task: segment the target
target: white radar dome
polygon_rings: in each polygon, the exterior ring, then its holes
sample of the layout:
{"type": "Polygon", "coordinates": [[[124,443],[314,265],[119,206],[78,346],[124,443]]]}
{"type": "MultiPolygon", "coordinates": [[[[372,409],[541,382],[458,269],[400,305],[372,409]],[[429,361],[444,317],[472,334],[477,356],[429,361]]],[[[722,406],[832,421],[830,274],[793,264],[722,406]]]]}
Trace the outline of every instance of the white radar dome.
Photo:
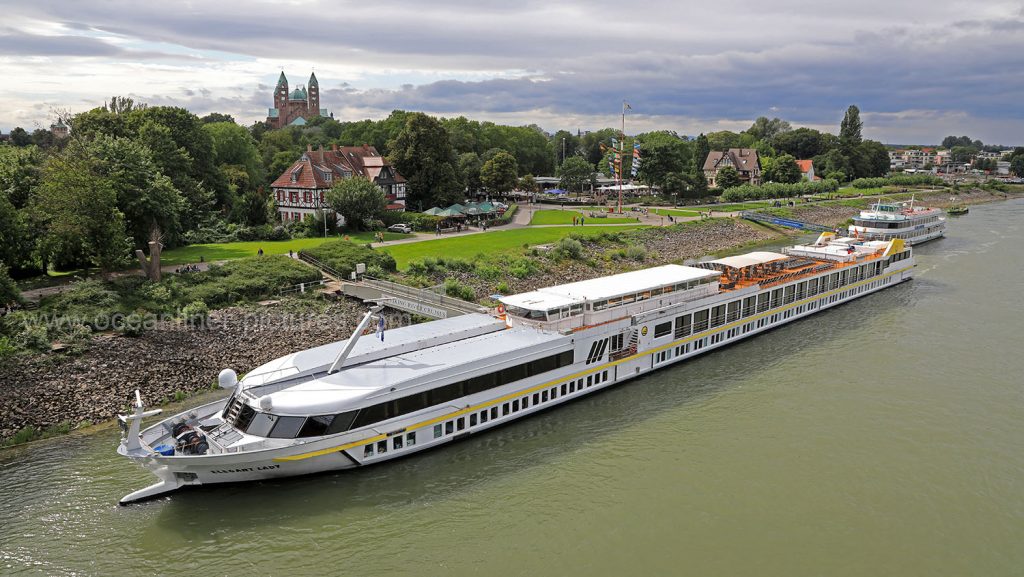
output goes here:
{"type": "Polygon", "coordinates": [[[221,388],[232,388],[236,386],[238,379],[236,372],[231,369],[223,369],[218,376],[218,383],[221,388]]]}

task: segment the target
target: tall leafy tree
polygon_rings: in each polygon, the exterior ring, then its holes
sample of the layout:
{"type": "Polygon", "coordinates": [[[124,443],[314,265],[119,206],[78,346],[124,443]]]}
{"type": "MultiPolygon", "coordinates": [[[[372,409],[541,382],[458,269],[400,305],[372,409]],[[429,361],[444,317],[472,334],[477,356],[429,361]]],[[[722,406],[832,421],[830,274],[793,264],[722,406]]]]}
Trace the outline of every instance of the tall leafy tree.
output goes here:
{"type": "Polygon", "coordinates": [[[888,173],[890,165],[888,150],[883,144],[877,141],[870,140],[866,140],[861,143],[860,149],[861,157],[864,164],[864,177],[881,177],[888,173]]]}
{"type": "Polygon", "coordinates": [[[711,148],[707,136],[702,133],[695,139],[695,145],[694,162],[697,170],[702,171],[704,163],[710,152],[711,148]]]}
{"type": "Polygon", "coordinates": [[[94,171],[108,182],[114,191],[118,211],[124,216],[126,231],[132,239],[135,248],[144,248],[155,230],[160,230],[168,244],[173,245],[181,233],[180,215],[184,210],[185,200],[169,178],[160,172],[153,161],[149,150],[138,142],[123,138],[102,136],[86,144],[94,171]]]}
{"type": "Polygon", "coordinates": [[[802,174],[794,158],[790,154],[785,154],[778,157],[772,158],[767,158],[762,161],[764,166],[763,175],[764,180],[779,183],[795,183],[800,181],[802,174]]]}
{"type": "Polygon", "coordinates": [[[761,140],[769,143],[773,143],[775,138],[783,133],[790,131],[792,128],[789,122],[777,118],[769,119],[763,116],[757,118],[749,129],[745,132],[750,135],[756,140],[761,140]]]}
{"type": "Polygon", "coordinates": [[[18,147],[29,146],[32,142],[32,137],[26,130],[20,127],[15,127],[9,134],[11,144],[18,147]]]}
{"type": "Polygon", "coordinates": [[[483,163],[477,153],[473,152],[464,152],[459,157],[458,167],[462,177],[463,182],[465,182],[467,190],[472,193],[480,190],[482,186],[480,176],[483,163]]]}
{"type": "Polygon", "coordinates": [[[777,135],[773,141],[773,145],[777,152],[791,155],[797,159],[810,159],[826,152],[832,147],[835,136],[830,134],[820,132],[810,128],[802,127],[777,135]]]}
{"type": "Polygon", "coordinates": [[[248,174],[251,187],[259,186],[264,180],[264,169],[262,165],[256,143],[247,129],[232,122],[206,122],[201,129],[209,135],[212,142],[214,162],[217,166],[230,165],[238,165],[243,166],[248,174]]]}
{"type": "Polygon", "coordinates": [[[510,191],[516,186],[518,178],[518,168],[516,158],[506,151],[500,151],[492,158],[484,163],[480,171],[480,180],[485,189],[493,193],[498,193],[510,191]]]}
{"type": "Polygon", "coordinates": [[[326,202],[333,210],[344,217],[346,226],[356,230],[363,230],[368,228],[373,220],[379,219],[386,210],[387,200],[382,190],[370,180],[360,177],[354,177],[338,181],[325,195],[326,202]]]}
{"type": "Polygon", "coordinates": [[[125,228],[123,215],[117,207],[117,195],[112,182],[99,174],[94,162],[81,146],[70,146],[63,153],[51,156],[44,167],[43,179],[33,200],[33,208],[41,225],[40,240],[37,250],[42,261],[60,266],[75,265],[90,265],[99,267],[104,272],[110,271],[129,256],[130,243],[125,228]]]}
{"type": "Polygon", "coordinates": [[[581,156],[574,156],[569,158],[558,167],[557,174],[560,178],[560,187],[565,190],[575,192],[580,192],[590,183],[594,173],[594,166],[581,156]]]}
{"type": "Polygon", "coordinates": [[[718,170],[716,181],[718,187],[724,190],[738,186],[742,183],[738,171],[732,166],[725,166],[718,170]]]}
{"type": "Polygon", "coordinates": [[[453,153],[447,133],[437,120],[423,113],[410,113],[404,127],[389,145],[391,163],[407,180],[408,197],[407,204],[419,210],[434,206],[449,205],[462,197],[462,189],[453,158],[453,153]]]}
{"type": "Polygon", "coordinates": [[[860,118],[859,110],[857,106],[851,104],[848,108],[841,123],[840,128],[839,143],[841,151],[849,157],[853,150],[861,144],[862,140],[862,132],[863,124],[860,118]]]}

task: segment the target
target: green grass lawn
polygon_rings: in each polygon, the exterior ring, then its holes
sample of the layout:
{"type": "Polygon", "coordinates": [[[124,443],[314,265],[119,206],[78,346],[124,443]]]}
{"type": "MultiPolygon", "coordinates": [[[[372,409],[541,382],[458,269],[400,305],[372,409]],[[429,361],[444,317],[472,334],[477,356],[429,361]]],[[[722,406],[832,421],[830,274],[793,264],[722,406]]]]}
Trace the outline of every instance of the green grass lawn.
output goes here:
{"type": "Polygon", "coordinates": [[[483,233],[389,246],[381,249],[390,253],[395,259],[399,269],[405,269],[410,262],[430,256],[441,256],[453,258],[470,259],[479,254],[493,254],[521,250],[524,244],[533,245],[554,243],[571,233],[586,235],[595,235],[639,228],[644,225],[622,225],[609,227],[578,227],[524,228],[492,231],[483,233]]]}
{"type": "Polygon", "coordinates": [[[571,225],[574,218],[583,218],[594,224],[615,224],[638,223],[637,218],[627,217],[612,216],[606,217],[590,217],[589,212],[585,213],[574,210],[555,210],[538,210],[534,212],[530,222],[531,225],[571,225]]]}
{"type": "Polygon", "coordinates": [[[662,216],[685,217],[696,217],[700,214],[696,211],[662,208],[654,208],[650,210],[654,214],[662,216]]]}
{"type": "MultiPolygon", "coordinates": [[[[279,254],[286,254],[290,251],[297,251],[318,246],[328,240],[336,240],[344,237],[335,235],[324,238],[304,238],[279,241],[254,241],[190,245],[168,250],[162,253],[161,260],[162,265],[175,265],[199,262],[201,256],[208,262],[234,259],[257,255],[261,247],[266,255],[279,254]]],[[[364,243],[373,242],[374,232],[348,233],[349,238],[354,242],[364,243]]],[[[385,232],[385,240],[408,239],[410,235],[385,232]]]]}

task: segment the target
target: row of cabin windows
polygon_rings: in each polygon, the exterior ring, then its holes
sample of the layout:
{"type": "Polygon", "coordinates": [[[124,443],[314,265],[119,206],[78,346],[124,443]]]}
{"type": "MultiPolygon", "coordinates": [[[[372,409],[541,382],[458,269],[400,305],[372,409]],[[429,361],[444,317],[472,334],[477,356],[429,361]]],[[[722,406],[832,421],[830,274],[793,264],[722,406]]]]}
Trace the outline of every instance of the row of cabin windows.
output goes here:
{"type": "MultiPolygon", "coordinates": [[[[247,404],[243,404],[232,424],[241,431],[254,436],[277,438],[298,438],[328,435],[360,428],[504,385],[573,364],[573,351],[560,353],[419,393],[380,403],[364,408],[332,415],[305,417],[280,416],[256,411],[247,404]]],[[[226,407],[224,416],[230,411],[226,407]]],[[[231,401],[225,406],[230,407],[231,401]]]]}
{"type": "Polygon", "coordinates": [[[914,219],[913,222],[903,221],[879,221],[855,218],[853,224],[856,226],[880,229],[896,229],[914,227],[925,224],[939,221],[939,217],[936,216],[925,219],[914,219]]]}
{"type": "Polygon", "coordinates": [[[485,424],[502,416],[507,416],[557,399],[566,395],[570,395],[606,381],[609,377],[609,371],[605,370],[582,378],[571,381],[520,397],[511,401],[472,413],[468,416],[462,416],[433,426],[433,435],[435,439],[462,431],[469,427],[485,424]]]}
{"type": "MultiPolygon", "coordinates": [[[[880,274],[883,266],[883,262],[879,261],[845,269],[819,278],[810,279],[741,299],[677,317],[674,321],[674,338],[680,338],[760,313],[795,302],[802,299],[880,274]]],[[[666,336],[672,332],[672,322],[655,325],[654,338],[666,336]]]]}
{"type": "Polygon", "coordinates": [[[719,281],[717,276],[713,276],[686,282],[669,285],[635,293],[607,299],[595,301],[587,304],[588,310],[598,311],[645,300],[664,294],[692,289],[704,284],[708,284],[719,281]]]}
{"type": "MultiPolygon", "coordinates": [[[[738,336],[759,328],[817,309],[819,304],[833,303],[838,301],[879,287],[890,283],[891,279],[887,277],[834,295],[820,301],[814,301],[752,322],[691,342],[694,351],[738,336]]],[[[674,348],[659,352],[654,355],[654,363],[658,364],[666,362],[672,358],[687,354],[691,351],[691,343],[685,343],[674,348]]]]}
{"type": "Polygon", "coordinates": [[[375,455],[382,455],[387,453],[389,449],[389,441],[392,449],[396,451],[408,447],[412,447],[416,445],[417,432],[413,431],[405,434],[404,437],[400,433],[393,436],[389,439],[378,441],[376,444],[370,443],[364,446],[363,458],[372,457],[375,455]]]}

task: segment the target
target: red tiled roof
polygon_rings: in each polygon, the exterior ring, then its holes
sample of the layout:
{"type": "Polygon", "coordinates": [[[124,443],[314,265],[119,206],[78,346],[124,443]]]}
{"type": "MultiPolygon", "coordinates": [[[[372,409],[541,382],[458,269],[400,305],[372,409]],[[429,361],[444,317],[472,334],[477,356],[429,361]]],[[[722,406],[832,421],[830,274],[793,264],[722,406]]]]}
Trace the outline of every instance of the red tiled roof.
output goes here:
{"type": "MultiPolygon", "coordinates": [[[[351,175],[364,177],[372,180],[377,178],[384,167],[390,166],[380,155],[374,147],[365,145],[360,147],[341,147],[324,150],[322,147],[316,150],[309,149],[271,184],[271,188],[294,188],[323,189],[330,188],[335,180],[351,175]],[[373,169],[368,169],[368,165],[372,165],[373,169]],[[329,181],[327,173],[331,175],[329,181]]],[[[396,182],[402,183],[406,180],[391,167],[396,182]]]]}
{"type": "Polygon", "coordinates": [[[799,168],[801,173],[806,173],[810,171],[813,167],[813,160],[807,159],[809,160],[795,160],[799,168]]]}

